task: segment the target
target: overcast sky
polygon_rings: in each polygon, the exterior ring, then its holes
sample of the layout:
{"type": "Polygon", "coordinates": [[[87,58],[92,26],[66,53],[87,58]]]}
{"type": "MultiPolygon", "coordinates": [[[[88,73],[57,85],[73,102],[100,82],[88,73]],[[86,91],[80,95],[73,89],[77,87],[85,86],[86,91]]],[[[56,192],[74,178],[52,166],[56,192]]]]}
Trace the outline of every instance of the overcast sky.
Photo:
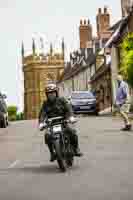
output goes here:
{"type": "Polygon", "coordinates": [[[79,22],[81,18],[90,18],[93,27],[95,35],[96,27],[95,20],[98,7],[108,6],[112,16],[110,21],[113,23],[118,20],[121,16],[120,4],[120,0],[84,0],[80,1],[76,0],[14,0],[0,0],[0,90],[6,93],[8,98],[7,102],[10,105],[17,105],[21,111],[23,107],[23,77],[21,61],[21,42],[24,41],[26,53],[30,52],[31,48],[32,38],[33,36],[36,40],[38,50],[40,47],[39,40],[40,36],[44,38],[45,53],[47,50],[50,42],[53,42],[54,47],[57,49],[60,47],[61,38],[64,37],[67,55],[71,48],[71,51],[79,47],[79,35],[78,30],[79,22]]]}

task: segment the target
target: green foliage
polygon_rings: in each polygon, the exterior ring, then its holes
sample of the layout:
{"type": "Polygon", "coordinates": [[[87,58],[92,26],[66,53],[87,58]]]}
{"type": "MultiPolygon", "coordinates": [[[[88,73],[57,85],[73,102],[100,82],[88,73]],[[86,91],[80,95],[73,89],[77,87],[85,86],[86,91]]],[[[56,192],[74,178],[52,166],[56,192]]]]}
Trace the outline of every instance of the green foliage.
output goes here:
{"type": "Polygon", "coordinates": [[[20,113],[17,113],[16,120],[24,120],[24,115],[21,111],[20,113]]]}
{"type": "Polygon", "coordinates": [[[10,121],[15,121],[16,119],[17,111],[17,107],[13,105],[14,106],[9,106],[8,109],[8,116],[10,121]]]}
{"type": "Polygon", "coordinates": [[[121,58],[120,71],[123,75],[124,77],[133,88],[133,33],[129,33],[125,38],[122,43],[120,47],[121,49],[121,58]]]}
{"type": "Polygon", "coordinates": [[[18,108],[15,106],[9,106],[8,109],[8,113],[9,121],[23,120],[24,120],[24,113],[23,112],[19,112],[17,113],[18,108]]]}

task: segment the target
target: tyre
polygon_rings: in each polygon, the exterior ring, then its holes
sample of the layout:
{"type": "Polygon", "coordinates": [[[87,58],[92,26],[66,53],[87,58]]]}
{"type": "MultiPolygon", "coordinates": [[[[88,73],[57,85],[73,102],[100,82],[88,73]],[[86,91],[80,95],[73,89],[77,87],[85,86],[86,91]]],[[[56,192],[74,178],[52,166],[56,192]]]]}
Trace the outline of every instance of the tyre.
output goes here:
{"type": "Polygon", "coordinates": [[[67,153],[66,159],[66,163],[68,167],[72,167],[73,166],[74,158],[74,154],[72,146],[71,147],[70,145],[69,150],[67,153]]]}
{"type": "Polygon", "coordinates": [[[72,167],[73,165],[73,163],[74,159],[72,157],[71,159],[67,159],[66,162],[66,163],[68,167],[72,167]]]}
{"type": "Polygon", "coordinates": [[[55,140],[54,142],[54,146],[57,158],[57,162],[59,167],[62,172],[65,172],[66,170],[66,165],[64,160],[62,156],[60,145],[60,140],[55,140]]]}
{"type": "Polygon", "coordinates": [[[1,126],[2,128],[6,128],[7,126],[6,119],[4,117],[3,120],[1,122],[1,126]]]}
{"type": "Polygon", "coordinates": [[[6,119],[6,120],[6,124],[8,127],[9,123],[8,119],[6,119]]]}
{"type": "Polygon", "coordinates": [[[97,116],[100,114],[96,111],[95,114],[97,116]]]}

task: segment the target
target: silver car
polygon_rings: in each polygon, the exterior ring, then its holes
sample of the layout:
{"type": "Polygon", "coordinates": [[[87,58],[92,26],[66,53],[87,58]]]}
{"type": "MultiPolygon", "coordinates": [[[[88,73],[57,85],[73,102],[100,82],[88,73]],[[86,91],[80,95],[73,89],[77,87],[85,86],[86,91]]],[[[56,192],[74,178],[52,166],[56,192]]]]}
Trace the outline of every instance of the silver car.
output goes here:
{"type": "Polygon", "coordinates": [[[88,91],[74,91],[73,93],[72,91],[71,100],[70,99],[72,107],[74,113],[76,114],[77,113],[92,113],[96,115],[98,115],[99,110],[98,112],[98,110],[96,98],[92,92],[88,91]]]}

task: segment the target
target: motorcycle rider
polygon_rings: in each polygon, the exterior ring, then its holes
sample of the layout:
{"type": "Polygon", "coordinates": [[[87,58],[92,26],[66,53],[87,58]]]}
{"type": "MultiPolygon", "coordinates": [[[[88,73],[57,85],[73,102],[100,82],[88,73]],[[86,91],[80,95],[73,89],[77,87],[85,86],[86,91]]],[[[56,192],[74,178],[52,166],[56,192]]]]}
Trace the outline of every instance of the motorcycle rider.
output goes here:
{"type": "MultiPolygon", "coordinates": [[[[39,114],[39,127],[40,131],[43,130],[46,125],[45,118],[46,120],[46,117],[50,118],[55,117],[62,116],[66,119],[70,119],[69,120],[72,124],[75,120],[75,118],[73,116],[72,110],[71,108],[65,99],[66,98],[60,97],[59,96],[58,87],[54,84],[48,84],[45,89],[45,92],[47,99],[48,100],[44,101],[39,114]]],[[[69,127],[69,125],[66,126],[68,127],[65,127],[64,133],[69,135],[71,143],[74,148],[75,157],[76,156],[82,156],[82,154],[80,151],[78,141],[78,137],[76,133],[76,130],[69,127]]],[[[51,157],[50,161],[53,162],[56,158],[56,156],[54,152],[51,140],[50,135],[46,133],[45,136],[45,144],[47,144],[51,155],[51,157]]]]}

